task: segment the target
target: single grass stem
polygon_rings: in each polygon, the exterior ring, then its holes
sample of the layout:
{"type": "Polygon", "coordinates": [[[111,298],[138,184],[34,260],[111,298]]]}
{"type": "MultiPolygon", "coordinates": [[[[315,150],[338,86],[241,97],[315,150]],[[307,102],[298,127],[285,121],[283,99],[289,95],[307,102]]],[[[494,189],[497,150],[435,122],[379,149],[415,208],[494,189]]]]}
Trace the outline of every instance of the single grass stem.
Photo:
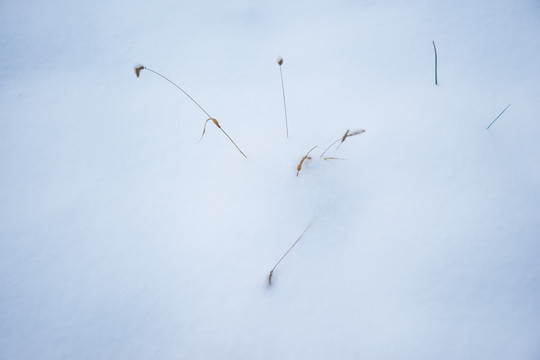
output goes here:
{"type": "Polygon", "coordinates": [[[285,253],[279,260],[275,265],[270,272],[268,279],[269,286],[273,285],[272,284],[272,280],[273,272],[280,263],[285,257],[293,248],[300,240],[309,228],[310,228],[311,224],[311,222],[305,229],[295,242],[293,244],[285,253]]]}
{"type": "Polygon", "coordinates": [[[208,117],[205,123],[201,137],[198,142],[200,142],[205,134],[207,122],[211,120],[226,136],[246,159],[247,157],[238,146],[220,125],[218,121],[214,118],[194,99],[185,91],[179,86],[168,78],[158,72],[142,65],[135,68],[135,72],[137,77],[139,77],[141,70],[145,69],[159,76],[169,82],[183,93],[199,107],[208,117]]]}
{"type": "Polygon", "coordinates": [[[509,104],[496,118],[492,121],[486,129],[489,130],[489,129],[502,114],[509,108],[511,104],[509,104]]]}
{"type": "Polygon", "coordinates": [[[161,77],[169,82],[181,91],[199,107],[209,118],[212,118],[212,116],[195,100],[185,91],[182,88],[172,81],[158,72],[146,67],[143,68],[161,77]]]}
{"type": "Polygon", "coordinates": [[[283,60],[284,59],[280,58],[278,59],[278,63],[280,71],[281,82],[282,88],[283,101],[284,105],[284,109],[286,125],[286,135],[287,139],[289,137],[288,130],[288,120],[286,103],[286,99],[285,94],[283,77],[282,72],[282,68],[283,60]]]}
{"type": "Polygon", "coordinates": [[[434,40],[433,42],[432,40],[435,56],[435,84],[438,85],[437,72],[437,50],[435,44],[434,40]]]}

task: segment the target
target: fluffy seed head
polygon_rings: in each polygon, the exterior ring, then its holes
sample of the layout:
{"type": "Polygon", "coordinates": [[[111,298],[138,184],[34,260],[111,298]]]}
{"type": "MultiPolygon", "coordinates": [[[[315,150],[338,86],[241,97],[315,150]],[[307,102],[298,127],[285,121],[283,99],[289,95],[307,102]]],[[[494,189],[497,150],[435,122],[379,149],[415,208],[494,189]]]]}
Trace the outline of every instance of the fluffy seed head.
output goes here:
{"type": "Polygon", "coordinates": [[[358,130],[351,132],[347,134],[347,137],[353,136],[364,133],[367,130],[363,129],[359,129],[361,130],[358,130]]]}

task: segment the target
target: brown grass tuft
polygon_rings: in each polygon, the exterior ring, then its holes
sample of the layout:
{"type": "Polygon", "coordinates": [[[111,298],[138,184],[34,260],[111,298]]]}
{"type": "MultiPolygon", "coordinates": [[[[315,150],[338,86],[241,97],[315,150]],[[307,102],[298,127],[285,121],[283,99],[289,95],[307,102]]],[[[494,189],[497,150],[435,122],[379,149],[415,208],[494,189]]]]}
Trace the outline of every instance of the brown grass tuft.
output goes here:
{"type": "Polygon", "coordinates": [[[306,154],[301,160],[297,167],[297,172],[296,176],[298,176],[299,172],[302,170],[302,166],[305,160],[311,160],[311,157],[309,157],[309,153],[318,146],[314,146],[313,148],[309,150],[306,154]]]}

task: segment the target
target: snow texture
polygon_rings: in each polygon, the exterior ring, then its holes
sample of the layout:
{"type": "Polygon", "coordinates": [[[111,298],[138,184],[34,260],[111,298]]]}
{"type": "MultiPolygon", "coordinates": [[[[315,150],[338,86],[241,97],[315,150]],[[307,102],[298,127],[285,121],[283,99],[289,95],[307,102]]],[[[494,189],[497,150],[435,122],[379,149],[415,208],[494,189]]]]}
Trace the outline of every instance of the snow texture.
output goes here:
{"type": "Polygon", "coordinates": [[[21,0],[0,3],[0,359],[538,359],[540,355],[540,141],[540,87],[540,3],[534,0],[378,1],[138,1],[82,2],[21,0]],[[161,72],[189,92],[221,125],[247,155],[246,160],[211,122],[202,141],[197,144],[206,116],[186,96],[158,76],[143,70],[139,79],[132,70],[139,63],[161,72]],[[321,160],[320,153],[347,130],[367,129],[326,154],[346,160],[321,160]],[[271,288],[267,282],[269,271],[310,222],[310,229],[275,270],[271,288]],[[287,101],[289,136],[286,140],[278,56],[284,56],[282,68],[287,101]],[[296,178],[297,162],[316,144],[312,157],[296,178]],[[433,40],[438,47],[438,87],[434,83],[433,40]],[[510,103],[505,113],[486,131],[486,127],[510,103]]]}

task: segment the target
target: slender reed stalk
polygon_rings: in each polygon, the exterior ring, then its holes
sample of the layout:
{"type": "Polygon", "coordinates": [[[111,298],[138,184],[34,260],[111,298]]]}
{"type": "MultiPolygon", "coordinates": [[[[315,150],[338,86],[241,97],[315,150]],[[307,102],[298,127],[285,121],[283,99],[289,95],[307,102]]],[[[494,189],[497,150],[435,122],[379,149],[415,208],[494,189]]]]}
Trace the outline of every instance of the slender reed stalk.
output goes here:
{"type": "Polygon", "coordinates": [[[208,117],[206,121],[203,129],[203,133],[200,140],[201,140],[205,133],[206,125],[208,121],[212,120],[215,125],[222,131],[233,144],[242,155],[247,158],[247,157],[238,146],[219,124],[217,120],[210,115],[203,107],[184,90],[179,86],[168,78],[156,71],[141,65],[135,68],[136,77],[139,77],[142,70],[147,70],[159,76],[169,82],[183,93],[201,109],[208,117]]]}
{"type": "Polygon", "coordinates": [[[432,40],[435,56],[435,84],[438,85],[437,74],[437,50],[435,44],[434,40],[433,42],[432,40]]]}
{"type": "Polygon", "coordinates": [[[309,153],[317,147],[318,146],[313,146],[315,147],[311,148],[301,160],[297,167],[297,175],[296,175],[297,177],[299,173],[302,169],[302,166],[305,160],[311,160],[311,157],[309,157],[309,153]]]}
{"type": "Polygon", "coordinates": [[[272,269],[269,274],[268,281],[269,286],[273,285],[272,284],[272,280],[273,272],[279,264],[292,249],[300,240],[309,228],[310,228],[311,224],[311,222],[305,229],[295,242],[293,244],[285,253],[279,260],[272,269]]]}
{"type": "Polygon", "coordinates": [[[489,129],[502,114],[509,108],[511,104],[509,104],[496,118],[492,121],[486,129],[490,130],[489,129]]]}
{"type": "Polygon", "coordinates": [[[279,65],[281,81],[283,98],[284,108],[285,115],[286,129],[286,134],[287,138],[289,137],[288,134],[288,121],[286,104],[286,100],[285,95],[283,78],[282,71],[283,58],[279,57],[277,61],[278,65],[279,65]]]}
{"type": "Polygon", "coordinates": [[[338,149],[345,140],[349,137],[354,136],[360,134],[361,134],[366,131],[363,129],[351,132],[350,131],[349,129],[348,129],[343,136],[339,138],[328,146],[325,150],[320,156],[321,159],[325,153],[334,145],[339,142],[341,142],[340,143],[337,148],[338,149]]]}

